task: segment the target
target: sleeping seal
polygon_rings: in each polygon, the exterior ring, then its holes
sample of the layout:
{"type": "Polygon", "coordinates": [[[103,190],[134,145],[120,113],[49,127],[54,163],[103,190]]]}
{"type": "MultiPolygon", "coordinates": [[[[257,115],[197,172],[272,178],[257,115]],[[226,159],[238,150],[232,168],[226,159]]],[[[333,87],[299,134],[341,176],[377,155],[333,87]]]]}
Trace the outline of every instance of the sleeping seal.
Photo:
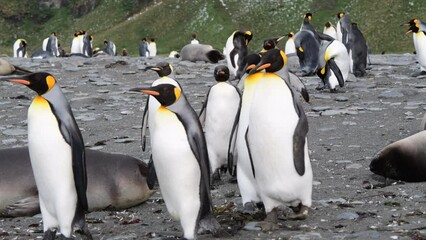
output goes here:
{"type": "MultiPolygon", "coordinates": [[[[94,150],[86,149],[86,163],[88,183],[87,190],[87,198],[90,211],[109,209],[126,209],[137,205],[147,200],[155,191],[149,190],[146,181],[147,165],[141,161],[128,155],[106,153],[94,150]]],[[[32,216],[40,212],[39,205],[38,194],[32,170],[27,147],[18,148],[0,149],[0,217],[32,216]]]]}
{"type": "Polygon", "coordinates": [[[217,63],[220,60],[224,59],[224,55],[219,51],[215,49],[210,45],[200,44],[186,44],[181,50],[180,55],[182,60],[191,61],[191,62],[202,61],[213,63],[217,63]]]}
{"type": "Polygon", "coordinates": [[[370,164],[370,170],[374,173],[389,178],[410,182],[417,182],[426,181],[426,131],[422,131],[413,135],[388,145],[375,155],[370,164]]]}

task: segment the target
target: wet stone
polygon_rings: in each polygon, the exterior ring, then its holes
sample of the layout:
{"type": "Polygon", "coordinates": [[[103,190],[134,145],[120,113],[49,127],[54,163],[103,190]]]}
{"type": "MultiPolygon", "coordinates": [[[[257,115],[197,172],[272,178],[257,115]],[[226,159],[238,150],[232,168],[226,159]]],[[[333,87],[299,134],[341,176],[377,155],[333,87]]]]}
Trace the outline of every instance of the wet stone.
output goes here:
{"type": "Polygon", "coordinates": [[[343,96],[339,96],[335,98],[335,101],[340,102],[347,102],[349,99],[346,97],[343,96]]]}
{"type": "Polygon", "coordinates": [[[7,129],[2,132],[4,135],[11,136],[16,136],[25,135],[27,134],[27,130],[25,129],[20,129],[14,128],[16,129],[7,129]]]}
{"type": "Polygon", "coordinates": [[[322,239],[322,237],[320,233],[310,232],[310,233],[294,235],[291,239],[298,240],[313,240],[322,239]]]}
{"type": "Polygon", "coordinates": [[[390,89],[392,90],[387,90],[378,95],[378,98],[382,98],[386,99],[391,98],[399,98],[404,97],[404,95],[401,91],[394,89],[390,89]]]}
{"type": "Polygon", "coordinates": [[[318,107],[314,107],[313,106],[312,111],[316,112],[320,112],[332,109],[330,106],[316,106],[318,107]]]}
{"type": "Polygon", "coordinates": [[[350,220],[354,220],[358,218],[360,216],[356,213],[350,212],[346,212],[339,214],[335,217],[338,219],[350,220]]]}
{"type": "Polygon", "coordinates": [[[327,110],[323,112],[322,111],[321,116],[331,116],[338,115],[342,114],[342,111],[336,110],[327,110]]]}

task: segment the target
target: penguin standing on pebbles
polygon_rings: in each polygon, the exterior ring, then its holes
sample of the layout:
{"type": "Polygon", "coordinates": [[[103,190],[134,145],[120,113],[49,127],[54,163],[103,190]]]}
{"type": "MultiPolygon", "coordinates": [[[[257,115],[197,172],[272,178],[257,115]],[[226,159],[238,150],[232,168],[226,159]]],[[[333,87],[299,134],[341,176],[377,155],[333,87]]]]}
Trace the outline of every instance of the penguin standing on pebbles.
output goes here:
{"type": "Polygon", "coordinates": [[[204,128],[210,164],[211,170],[213,174],[213,180],[220,180],[219,169],[226,169],[228,154],[228,145],[231,133],[236,116],[239,114],[241,103],[241,94],[238,88],[232,84],[228,82],[229,76],[229,69],[223,65],[219,65],[214,70],[214,76],[217,82],[216,84],[209,89],[206,99],[200,112],[200,121],[204,128]]]}
{"type": "Polygon", "coordinates": [[[28,110],[28,146],[31,163],[39,196],[40,208],[42,214],[44,234],[43,239],[55,239],[56,231],[59,230],[62,238],[71,238],[75,224],[86,239],[93,239],[85,223],[85,213],[88,209],[86,193],[87,184],[85,158],[85,151],[83,139],[72,112],[70,106],[55,79],[50,73],[39,72],[23,76],[2,78],[2,80],[23,84],[38,93],[28,110]]]}
{"type": "Polygon", "coordinates": [[[420,19],[414,18],[416,19],[412,19],[407,23],[402,25],[409,26],[409,28],[406,33],[413,33],[413,41],[416,52],[416,54],[420,67],[420,72],[414,74],[411,76],[416,77],[422,75],[426,75],[426,25],[419,20],[420,19]]]}
{"type": "Polygon", "coordinates": [[[264,54],[260,62],[251,70],[249,74],[258,74],[262,70],[261,75],[253,94],[249,114],[249,120],[245,136],[249,153],[256,189],[264,205],[267,216],[259,225],[265,232],[277,228],[277,212],[279,207],[289,204],[295,212],[289,219],[303,219],[307,217],[309,208],[312,202],[312,184],[313,178],[309,155],[307,142],[308,124],[306,116],[299,100],[285,81],[275,73],[285,66],[287,58],[282,50],[273,49],[264,54]]]}
{"type": "Polygon", "coordinates": [[[221,227],[212,214],[212,203],[210,193],[210,170],[207,149],[204,135],[197,115],[187,100],[184,94],[180,88],[168,83],[160,83],[158,85],[146,88],[134,88],[129,91],[142,92],[154,97],[160,104],[155,109],[151,109],[155,131],[151,133],[151,148],[156,172],[161,192],[167,208],[171,216],[175,219],[180,221],[184,233],[183,237],[187,239],[196,239],[197,233],[208,231],[214,233],[221,227]]]}

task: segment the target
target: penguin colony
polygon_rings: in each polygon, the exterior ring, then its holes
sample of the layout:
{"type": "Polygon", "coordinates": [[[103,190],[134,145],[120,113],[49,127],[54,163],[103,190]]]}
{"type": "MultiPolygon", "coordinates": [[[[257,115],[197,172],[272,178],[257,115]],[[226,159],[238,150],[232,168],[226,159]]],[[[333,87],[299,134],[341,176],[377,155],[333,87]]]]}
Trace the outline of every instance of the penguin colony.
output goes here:
{"type": "MultiPolygon", "coordinates": [[[[265,40],[261,51],[249,54],[248,45],[254,34],[246,29],[233,32],[226,42],[224,50],[227,65],[218,65],[214,70],[213,76],[217,82],[208,90],[202,109],[198,115],[190,105],[180,84],[173,77],[173,67],[165,61],[145,69],[157,72],[159,78],[149,86],[133,88],[128,90],[148,95],[142,119],[142,150],[146,151],[146,137],[148,128],[150,135],[151,158],[148,172],[148,184],[152,189],[157,181],[167,209],[171,216],[181,223],[184,239],[195,239],[197,235],[205,232],[216,233],[222,230],[214,216],[210,193],[211,179],[216,180],[227,171],[237,179],[245,214],[253,214],[257,211],[264,211],[267,217],[257,225],[265,231],[278,229],[278,209],[288,205],[294,212],[289,218],[299,220],[307,218],[312,202],[312,191],[313,175],[309,155],[307,135],[309,128],[307,118],[302,106],[302,100],[309,102],[309,95],[301,79],[288,69],[288,56],[297,55],[300,65],[299,75],[317,74],[321,80],[318,90],[329,89],[333,92],[345,85],[350,73],[360,77],[366,75],[367,55],[367,44],[357,25],[351,22],[348,15],[342,12],[337,14],[338,22],[335,28],[331,22],[327,22],[322,33],[316,31],[311,23],[312,13],[306,13],[298,33],[289,33],[284,52],[276,46],[283,37],[272,37],[265,40]],[[229,82],[237,78],[237,83],[229,82]]],[[[83,139],[69,105],[54,76],[44,72],[32,73],[1,62],[2,74],[8,75],[19,69],[25,75],[1,78],[2,80],[25,85],[37,93],[28,111],[28,141],[30,156],[38,190],[43,221],[44,239],[55,239],[56,231],[64,238],[71,238],[76,226],[85,239],[92,239],[85,222],[85,213],[88,209],[86,193],[87,181],[83,139]]],[[[426,74],[425,35],[426,26],[418,19],[413,19],[405,24],[413,34],[414,45],[418,54],[421,74],[426,74]]],[[[92,45],[93,37],[83,30],[75,33],[71,48],[71,56],[92,57],[94,53],[92,45]]],[[[52,33],[42,44],[42,50],[32,57],[60,57],[56,33],[52,33]]],[[[13,47],[15,57],[27,57],[27,41],[18,38],[13,47]]],[[[115,56],[115,44],[108,40],[105,44],[105,53],[115,56]]]]}

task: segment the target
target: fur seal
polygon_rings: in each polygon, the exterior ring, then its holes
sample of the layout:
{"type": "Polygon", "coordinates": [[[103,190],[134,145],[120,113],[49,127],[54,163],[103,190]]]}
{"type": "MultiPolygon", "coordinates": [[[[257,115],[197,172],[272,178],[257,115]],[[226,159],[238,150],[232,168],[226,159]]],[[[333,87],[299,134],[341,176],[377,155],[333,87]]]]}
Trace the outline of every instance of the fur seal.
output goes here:
{"type": "MultiPolygon", "coordinates": [[[[147,167],[145,163],[133,157],[121,154],[113,154],[94,150],[86,149],[86,162],[88,181],[87,195],[89,211],[93,211],[109,209],[114,209],[118,210],[132,207],[142,203],[148,199],[155,191],[149,189],[146,182],[147,167]]],[[[0,149],[0,185],[0,217],[9,217],[32,216],[40,212],[39,205],[38,195],[27,147],[0,149]]]]}
{"type": "Polygon", "coordinates": [[[426,131],[422,131],[420,132],[390,144],[381,150],[375,155],[370,164],[370,170],[374,173],[389,178],[410,182],[417,182],[426,181],[426,131]]]}
{"type": "Polygon", "coordinates": [[[218,61],[223,59],[225,58],[223,54],[219,51],[215,49],[210,45],[202,44],[187,44],[181,49],[180,54],[182,60],[191,61],[191,62],[202,61],[213,63],[217,63],[218,61]]]}

